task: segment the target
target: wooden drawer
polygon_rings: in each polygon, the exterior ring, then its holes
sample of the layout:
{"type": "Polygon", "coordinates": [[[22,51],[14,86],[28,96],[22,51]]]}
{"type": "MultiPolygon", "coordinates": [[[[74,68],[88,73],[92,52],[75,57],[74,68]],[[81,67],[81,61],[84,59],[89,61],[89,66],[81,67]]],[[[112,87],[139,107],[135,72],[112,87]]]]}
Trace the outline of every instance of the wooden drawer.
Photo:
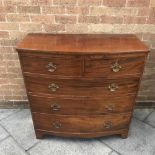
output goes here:
{"type": "Polygon", "coordinates": [[[40,53],[34,54],[27,54],[27,56],[24,52],[24,54],[20,54],[20,59],[24,73],[31,73],[44,74],[52,76],[73,76],[81,76],[82,68],[82,61],[80,56],[69,56],[46,54],[38,54],[40,53]]]}
{"type": "Polygon", "coordinates": [[[145,58],[145,55],[143,54],[137,54],[132,55],[130,54],[126,54],[124,55],[102,55],[104,56],[100,55],[89,56],[85,57],[85,74],[83,74],[87,77],[104,77],[109,78],[113,77],[114,78],[118,77],[122,77],[130,75],[135,76],[140,76],[143,70],[145,58]]]}
{"type": "Polygon", "coordinates": [[[32,112],[46,113],[51,114],[70,114],[68,115],[75,114],[73,115],[80,114],[95,114],[114,113],[125,112],[129,112],[132,110],[135,98],[135,96],[128,95],[128,96],[119,97],[115,97],[113,98],[104,96],[101,98],[77,98],[57,97],[49,97],[33,95],[29,95],[29,99],[31,106],[32,112]]]}
{"type": "Polygon", "coordinates": [[[27,91],[36,94],[41,93],[46,94],[57,95],[84,96],[88,96],[101,97],[109,95],[112,97],[117,96],[124,94],[134,94],[137,92],[138,86],[138,80],[140,80],[136,78],[124,79],[106,80],[100,79],[96,80],[96,81],[92,79],[78,79],[80,80],[72,79],[57,79],[37,77],[33,77],[25,76],[25,80],[27,88],[27,91]]]}
{"type": "Polygon", "coordinates": [[[120,129],[127,128],[130,121],[131,114],[122,114],[104,115],[84,115],[78,116],[60,115],[51,115],[45,114],[33,113],[34,122],[35,124],[35,128],[38,129],[52,131],[71,132],[83,132],[81,133],[88,132],[97,132],[115,130],[120,129]]]}

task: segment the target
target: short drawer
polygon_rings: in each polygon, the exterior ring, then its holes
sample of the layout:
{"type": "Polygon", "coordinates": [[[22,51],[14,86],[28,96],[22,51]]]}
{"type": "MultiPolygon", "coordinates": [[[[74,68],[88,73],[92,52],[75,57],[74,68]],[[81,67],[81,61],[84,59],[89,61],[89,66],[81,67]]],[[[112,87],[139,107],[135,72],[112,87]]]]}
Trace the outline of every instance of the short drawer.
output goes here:
{"type": "Polygon", "coordinates": [[[145,59],[145,55],[143,54],[132,54],[134,55],[128,54],[124,54],[126,55],[102,55],[94,55],[85,57],[85,72],[84,76],[89,77],[104,77],[109,78],[114,77],[112,78],[128,76],[130,75],[135,76],[139,76],[142,74],[144,66],[145,59]]]}
{"type": "Polygon", "coordinates": [[[32,92],[34,94],[43,93],[41,94],[61,95],[80,96],[91,96],[100,97],[107,96],[107,95],[112,97],[114,96],[118,96],[124,94],[136,94],[136,93],[138,89],[138,83],[139,79],[135,78],[125,79],[105,80],[101,79],[95,80],[85,79],[81,80],[73,79],[56,79],[39,77],[25,76],[25,80],[27,89],[28,92],[32,92]]]}
{"type": "Polygon", "coordinates": [[[57,97],[38,96],[36,95],[29,95],[29,99],[31,106],[32,113],[33,112],[45,113],[52,114],[64,114],[68,115],[73,114],[73,115],[84,114],[95,114],[93,115],[99,114],[112,113],[131,112],[132,110],[135,98],[136,97],[131,95],[120,97],[112,97],[114,98],[104,96],[101,98],[89,98],[91,97],[85,98],[77,98],[57,97]]]}
{"type": "Polygon", "coordinates": [[[20,59],[24,74],[25,73],[32,73],[43,74],[53,76],[71,76],[71,77],[81,76],[82,68],[82,61],[80,56],[69,56],[61,55],[43,54],[38,54],[40,53],[34,54],[21,54],[20,52],[20,59]]]}
{"type": "Polygon", "coordinates": [[[107,131],[112,130],[114,130],[126,128],[128,127],[130,120],[131,114],[122,114],[104,115],[85,115],[81,116],[63,115],[51,115],[45,114],[33,113],[33,116],[36,129],[46,130],[51,131],[72,132],[79,132],[83,133],[107,131]]]}

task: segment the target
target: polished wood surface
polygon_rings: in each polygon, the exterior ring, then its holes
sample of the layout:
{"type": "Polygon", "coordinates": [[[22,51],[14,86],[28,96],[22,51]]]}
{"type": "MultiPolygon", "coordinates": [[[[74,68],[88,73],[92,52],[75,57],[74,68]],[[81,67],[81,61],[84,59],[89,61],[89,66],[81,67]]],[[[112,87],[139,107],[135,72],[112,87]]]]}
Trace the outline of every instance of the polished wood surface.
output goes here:
{"type": "Polygon", "coordinates": [[[91,96],[102,97],[103,95],[106,96],[112,96],[110,97],[117,96],[123,94],[135,94],[138,89],[138,83],[139,79],[135,78],[125,79],[116,79],[106,80],[100,79],[96,80],[90,79],[79,79],[81,80],[72,79],[66,80],[68,79],[58,79],[46,78],[25,76],[25,82],[27,86],[27,91],[33,93],[37,94],[38,93],[42,94],[61,95],[81,96],[91,96]],[[55,90],[57,91],[53,91],[48,87],[52,84],[54,84],[60,87],[55,90]],[[110,91],[109,85],[116,84],[118,88],[117,87],[115,91],[110,91]]]}
{"type": "Polygon", "coordinates": [[[86,133],[78,132],[79,133],[71,132],[66,132],[52,131],[37,129],[35,129],[36,136],[39,140],[40,139],[44,138],[45,134],[47,136],[52,135],[64,137],[75,138],[93,138],[112,135],[117,135],[122,136],[120,137],[124,139],[127,138],[128,133],[128,129],[111,130],[108,131],[94,132],[89,133],[85,132],[86,133]]]}
{"type": "Polygon", "coordinates": [[[33,113],[33,117],[35,121],[35,125],[36,129],[39,129],[51,131],[73,132],[81,132],[83,133],[96,132],[116,130],[126,128],[128,127],[129,122],[131,115],[132,114],[125,113],[127,114],[122,114],[98,115],[82,115],[78,116],[66,115],[51,115],[45,114],[33,113]]]}
{"type": "Polygon", "coordinates": [[[29,34],[17,47],[23,75],[32,114],[36,136],[38,138],[43,138],[44,135],[51,135],[69,137],[91,138],[109,135],[118,134],[123,138],[127,138],[132,114],[136,97],[140,84],[145,63],[149,49],[133,35],[104,35],[100,34],[88,35],[48,34],[29,34]]]}
{"type": "Polygon", "coordinates": [[[73,77],[92,77],[96,78],[98,77],[109,78],[122,77],[135,76],[140,77],[141,74],[143,70],[143,66],[145,61],[145,53],[131,54],[123,54],[121,55],[117,54],[111,55],[109,56],[108,54],[104,55],[94,55],[86,56],[80,57],[82,56],[57,55],[49,54],[51,55],[38,53],[22,53],[22,51],[20,55],[21,65],[22,63],[24,73],[32,73],[48,75],[54,77],[54,76],[73,77]],[[112,68],[116,63],[121,66],[121,68],[118,72],[114,72],[112,68]],[[52,63],[55,67],[54,69],[51,73],[50,71],[50,65],[48,69],[48,66],[48,65],[52,63]]]}
{"type": "Polygon", "coordinates": [[[29,95],[29,99],[31,106],[32,113],[33,112],[37,112],[51,114],[60,114],[71,115],[69,114],[75,115],[79,115],[86,114],[93,115],[100,114],[113,113],[130,112],[132,109],[134,103],[135,97],[135,95],[131,96],[133,95],[129,96],[129,95],[121,97],[121,95],[118,96],[120,97],[115,97],[103,96],[102,98],[82,97],[69,97],[53,96],[35,95],[31,94],[33,95],[29,95]]]}
{"type": "Polygon", "coordinates": [[[126,53],[145,52],[149,51],[148,47],[145,45],[137,38],[133,35],[114,35],[94,34],[89,34],[91,35],[85,34],[76,35],[72,34],[30,34],[26,36],[22,42],[18,44],[16,49],[19,51],[23,51],[30,50],[38,53],[38,51],[54,53],[59,53],[59,52],[64,54],[68,53],[69,54],[73,53],[74,54],[89,54],[96,53],[94,54],[101,53],[99,54],[108,53],[126,53]]]}
{"type": "Polygon", "coordinates": [[[36,54],[34,55],[21,55],[20,58],[23,68],[24,72],[27,73],[33,73],[42,74],[62,76],[77,76],[77,77],[82,75],[82,61],[81,57],[73,56],[66,56],[56,55],[36,54]],[[50,68],[52,69],[52,65],[51,68],[50,66],[48,67],[51,63],[55,66],[54,70],[50,71],[50,68]]]}
{"type": "Polygon", "coordinates": [[[143,66],[145,61],[145,57],[144,54],[137,54],[133,55],[129,54],[122,54],[122,55],[104,56],[89,56],[85,58],[85,71],[84,75],[87,77],[106,77],[110,78],[111,77],[113,78],[129,76],[129,75],[140,76],[143,70],[143,66]],[[118,72],[114,72],[112,68],[115,64],[117,64],[121,67],[119,71],[118,72]]]}

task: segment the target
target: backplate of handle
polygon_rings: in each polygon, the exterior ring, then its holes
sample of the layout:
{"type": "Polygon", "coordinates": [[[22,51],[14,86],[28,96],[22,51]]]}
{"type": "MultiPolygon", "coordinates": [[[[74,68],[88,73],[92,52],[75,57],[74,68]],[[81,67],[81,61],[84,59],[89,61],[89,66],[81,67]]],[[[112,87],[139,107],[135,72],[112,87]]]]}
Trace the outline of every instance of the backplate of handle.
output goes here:
{"type": "Polygon", "coordinates": [[[118,85],[115,83],[111,83],[108,87],[111,92],[116,91],[118,89],[118,85]]]}
{"type": "Polygon", "coordinates": [[[105,122],[104,126],[107,130],[108,129],[112,128],[112,122],[105,122]]]}
{"type": "Polygon", "coordinates": [[[47,68],[49,72],[54,72],[56,70],[56,66],[53,62],[49,62],[46,67],[47,68]]]}
{"type": "Polygon", "coordinates": [[[108,105],[104,108],[108,109],[106,110],[110,112],[114,111],[114,107],[115,109],[114,105],[110,105],[112,104],[108,105]]]}
{"type": "Polygon", "coordinates": [[[121,70],[122,66],[119,64],[117,63],[119,62],[115,62],[111,67],[112,71],[115,72],[119,72],[121,70]]]}
{"type": "Polygon", "coordinates": [[[62,124],[58,121],[52,123],[53,127],[57,129],[61,128],[62,124]]]}
{"type": "Polygon", "coordinates": [[[59,104],[55,103],[51,105],[52,110],[55,111],[59,111],[61,107],[59,104]]]}
{"type": "Polygon", "coordinates": [[[59,90],[59,86],[57,84],[53,83],[52,83],[48,85],[48,89],[52,91],[53,92],[57,91],[58,88],[59,90]]]}

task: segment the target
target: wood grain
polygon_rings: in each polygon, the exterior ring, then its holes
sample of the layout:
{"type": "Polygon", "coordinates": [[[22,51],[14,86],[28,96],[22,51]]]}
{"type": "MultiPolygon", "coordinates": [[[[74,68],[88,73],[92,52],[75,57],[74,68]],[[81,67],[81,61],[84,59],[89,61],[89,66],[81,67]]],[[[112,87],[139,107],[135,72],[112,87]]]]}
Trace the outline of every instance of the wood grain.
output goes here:
{"type": "Polygon", "coordinates": [[[145,60],[145,55],[139,54],[131,55],[127,54],[122,54],[120,57],[120,55],[102,56],[103,55],[97,56],[89,56],[85,57],[85,71],[84,75],[87,77],[109,77],[113,78],[129,76],[129,75],[136,76],[134,75],[140,76],[143,70],[143,68],[145,60]],[[112,68],[112,66],[116,64],[116,63],[121,66],[121,68],[118,72],[114,72],[112,68]]]}
{"type": "Polygon", "coordinates": [[[121,97],[122,96],[110,98],[112,97],[103,96],[102,98],[83,97],[73,97],[73,98],[57,96],[50,97],[37,95],[29,95],[29,99],[31,106],[32,113],[33,112],[45,113],[50,114],[56,114],[75,115],[79,115],[86,114],[93,115],[111,113],[120,113],[125,112],[123,113],[129,112],[131,111],[134,103],[135,96],[129,95],[121,97]]]}
{"type": "Polygon", "coordinates": [[[27,55],[21,54],[20,57],[21,65],[22,63],[24,73],[30,73],[45,74],[51,76],[57,75],[62,76],[77,76],[77,77],[82,75],[82,67],[83,63],[82,62],[81,57],[74,56],[70,56],[52,55],[45,55],[36,54],[32,56],[33,55],[27,55]],[[50,72],[50,69],[52,69],[52,67],[47,68],[50,63],[53,63],[54,67],[55,65],[55,70],[52,72],[50,72]]]}
{"type": "Polygon", "coordinates": [[[22,53],[21,51],[20,56],[20,60],[23,67],[23,72],[26,74],[30,73],[33,74],[42,74],[51,76],[64,77],[92,77],[97,78],[95,77],[109,78],[135,76],[140,77],[141,72],[142,73],[145,60],[145,55],[144,53],[132,54],[120,54],[122,55],[117,54],[109,55],[105,54],[99,55],[82,56],[64,55],[44,54],[40,53],[36,54],[37,53],[22,53]],[[120,71],[116,72],[112,71],[112,66],[116,63],[118,63],[121,67],[120,71]],[[47,67],[49,63],[54,63],[52,64],[56,67],[54,71],[50,72],[47,67]]]}
{"type": "Polygon", "coordinates": [[[119,34],[119,35],[92,34],[82,34],[78,35],[70,34],[30,34],[25,37],[23,41],[17,45],[16,49],[20,52],[21,51],[25,51],[29,50],[35,52],[41,51],[47,53],[52,53],[75,54],[73,55],[80,54],[85,54],[110,53],[128,53],[143,52],[147,52],[149,51],[148,47],[141,42],[138,38],[133,35],[123,35],[119,34]]]}
{"type": "Polygon", "coordinates": [[[36,138],[41,139],[45,137],[43,136],[47,136],[51,135],[52,137],[54,136],[74,138],[93,138],[105,136],[114,135],[120,135],[123,139],[126,138],[127,138],[128,134],[128,128],[124,129],[110,131],[106,131],[86,133],[81,133],[77,132],[77,133],[66,132],[52,131],[37,129],[35,129],[36,137],[36,138]]]}
{"type": "Polygon", "coordinates": [[[110,97],[118,96],[122,94],[134,94],[137,92],[138,88],[138,83],[139,79],[138,78],[126,79],[116,79],[106,80],[100,79],[96,80],[90,79],[84,79],[79,80],[73,79],[66,80],[68,79],[60,79],[46,78],[29,76],[25,76],[25,80],[27,87],[27,91],[32,93],[35,94],[41,93],[42,94],[61,95],[80,96],[95,96],[93,97],[112,96],[110,97]],[[109,90],[109,86],[114,83],[119,87],[115,90],[117,91],[113,91],[113,92],[109,90]],[[56,84],[59,88],[54,91],[55,92],[51,91],[48,87],[52,84],[56,84]]]}
{"type": "Polygon", "coordinates": [[[36,129],[40,129],[50,131],[75,132],[75,133],[78,132],[82,133],[107,131],[117,130],[120,129],[127,128],[130,120],[131,114],[127,113],[127,114],[99,115],[82,115],[78,116],[58,115],[51,115],[45,114],[33,113],[33,117],[35,121],[35,125],[36,129]],[[59,128],[54,128],[56,127],[52,124],[54,123],[61,124],[61,127],[59,128]],[[106,123],[112,123],[112,124],[111,128],[106,128],[106,123]]]}

